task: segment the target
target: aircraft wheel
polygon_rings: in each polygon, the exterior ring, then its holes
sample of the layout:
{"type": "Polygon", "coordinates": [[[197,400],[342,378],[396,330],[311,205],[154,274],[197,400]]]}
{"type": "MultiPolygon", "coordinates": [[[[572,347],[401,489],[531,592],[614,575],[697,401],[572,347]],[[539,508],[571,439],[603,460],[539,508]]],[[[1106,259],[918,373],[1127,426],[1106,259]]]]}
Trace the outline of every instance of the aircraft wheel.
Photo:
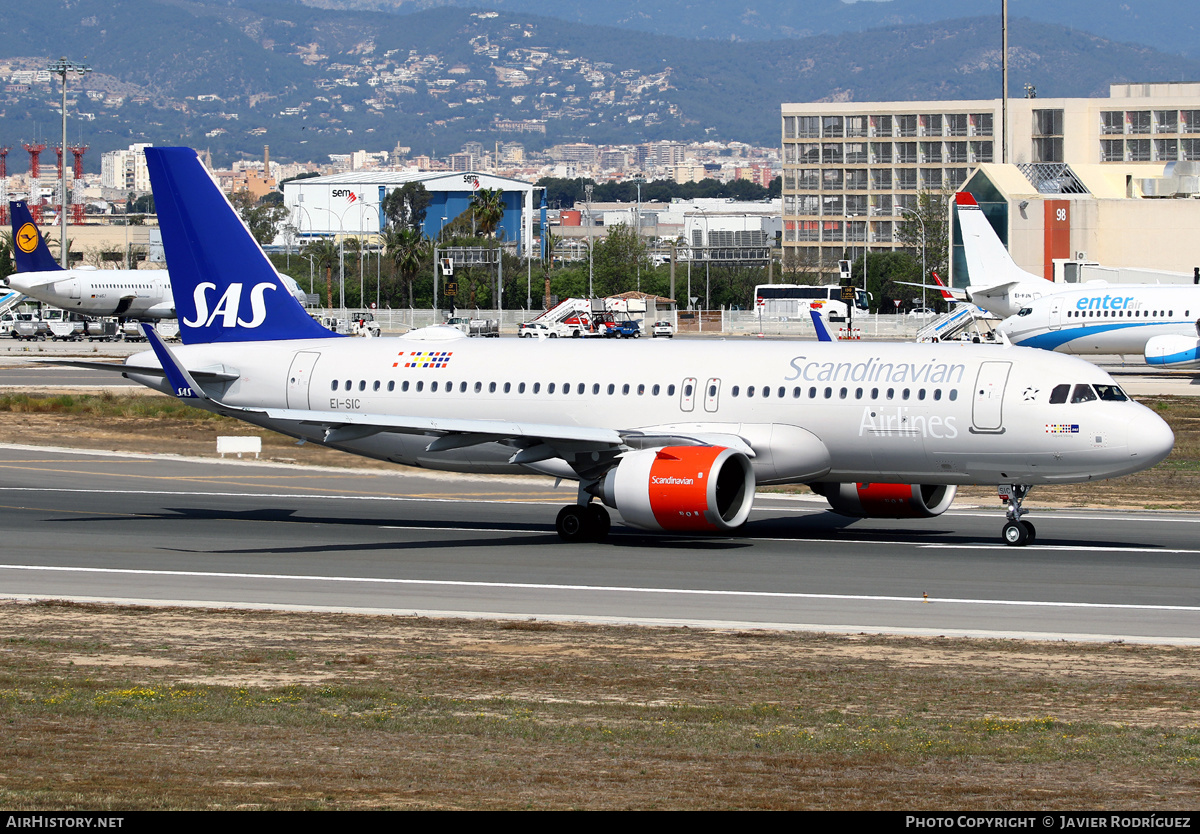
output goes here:
{"type": "Polygon", "coordinates": [[[1008,521],[1002,529],[1002,537],[1007,545],[1018,547],[1024,546],[1030,541],[1030,533],[1026,524],[1018,521],[1008,521]]]}
{"type": "Polygon", "coordinates": [[[1026,544],[1034,544],[1036,537],[1036,530],[1033,524],[1030,522],[1022,520],[1020,523],[1026,528],[1027,534],[1027,539],[1026,544]]]}
{"type": "Polygon", "coordinates": [[[611,527],[611,519],[607,510],[600,504],[596,503],[588,504],[587,511],[591,528],[591,534],[590,538],[594,541],[601,542],[606,539],[611,527]]]}
{"type": "Polygon", "coordinates": [[[564,541],[573,543],[584,541],[588,538],[592,527],[587,509],[578,505],[569,505],[561,509],[556,520],[556,530],[558,534],[564,541]]]}

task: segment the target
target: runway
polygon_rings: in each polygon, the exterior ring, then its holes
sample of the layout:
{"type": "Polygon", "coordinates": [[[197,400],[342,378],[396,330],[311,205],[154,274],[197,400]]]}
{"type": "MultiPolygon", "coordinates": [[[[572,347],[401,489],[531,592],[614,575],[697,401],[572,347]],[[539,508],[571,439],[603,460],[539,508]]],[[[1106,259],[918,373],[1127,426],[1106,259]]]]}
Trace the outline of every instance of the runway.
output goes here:
{"type": "Polygon", "coordinates": [[[6,546],[0,561],[0,597],[43,598],[549,619],[722,627],[1200,643],[1200,549],[1195,544],[1200,517],[1181,513],[1041,511],[1030,498],[1039,541],[1027,548],[1007,548],[998,540],[1002,517],[998,505],[958,509],[924,522],[854,521],[831,514],[816,502],[760,494],[750,521],[740,536],[707,538],[647,535],[617,523],[604,544],[564,545],[553,532],[556,509],[574,498],[573,484],[555,490],[547,478],[496,478],[402,471],[384,473],[5,446],[0,447],[0,514],[6,546]]]}

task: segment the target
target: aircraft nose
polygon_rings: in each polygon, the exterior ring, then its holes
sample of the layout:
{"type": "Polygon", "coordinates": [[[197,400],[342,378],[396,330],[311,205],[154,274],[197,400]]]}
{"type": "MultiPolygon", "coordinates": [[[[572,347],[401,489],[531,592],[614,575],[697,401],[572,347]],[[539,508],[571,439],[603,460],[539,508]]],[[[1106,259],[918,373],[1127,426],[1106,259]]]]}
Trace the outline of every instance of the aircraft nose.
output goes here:
{"type": "Polygon", "coordinates": [[[1147,409],[1144,414],[1131,420],[1128,429],[1128,447],[1131,458],[1138,462],[1141,468],[1149,468],[1167,457],[1171,451],[1174,443],[1174,435],[1169,425],[1156,414],[1147,409]]]}

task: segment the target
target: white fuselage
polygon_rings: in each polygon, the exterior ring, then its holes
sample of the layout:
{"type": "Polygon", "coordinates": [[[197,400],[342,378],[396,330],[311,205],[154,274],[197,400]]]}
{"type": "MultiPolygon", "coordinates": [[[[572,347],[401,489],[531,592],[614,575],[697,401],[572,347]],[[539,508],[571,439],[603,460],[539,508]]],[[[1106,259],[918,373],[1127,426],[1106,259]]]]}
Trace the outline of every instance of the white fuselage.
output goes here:
{"type": "Polygon", "coordinates": [[[1200,316],[1200,287],[1192,285],[1102,285],[1092,288],[1077,289],[1052,295],[1027,304],[1023,310],[1005,320],[999,327],[1013,344],[1075,354],[1144,354],[1147,342],[1156,336],[1171,335],[1197,336],[1197,320],[1200,316]]]}
{"type": "MultiPolygon", "coordinates": [[[[165,270],[107,270],[88,268],[77,268],[58,271],[14,273],[7,278],[10,287],[29,297],[68,311],[94,317],[115,316],[132,319],[167,319],[176,317],[175,306],[169,272],[165,270]]],[[[303,305],[307,297],[293,279],[280,274],[280,279],[295,298],[303,305]]]]}
{"type": "MultiPolygon", "coordinates": [[[[393,415],[645,431],[648,435],[691,432],[740,437],[752,448],[756,482],[868,481],[937,484],[1070,482],[1114,476],[1142,469],[1166,455],[1174,438],[1159,417],[1132,400],[1050,405],[1047,394],[1059,384],[1114,385],[1108,375],[1082,360],[999,346],[878,343],[722,342],[669,343],[526,340],[483,341],[464,338],[446,341],[328,339],[193,345],[174,349],[187,368],[224,371],[238,379],[205,389],[219,401],[239,407],[310,410],[335,415],[393,415]]],[[[514,447],[495,441],[443,452],[426,452],[433,434],[382,432],[329,445],[362,455],[431,468],[492,472],[535,471],[575,478],[572,470],[554,458],[521,468],[508,463],[514,447]]],[[[298,437],[323,443],[323,425],[239,414],[244,419],[298,437]]],[[[169,387],[160,378],[128,371],[130,378],[164,391],[169,387]]],[[[132,366],[159,367],[152,352],[129,358],[132,366]]]]}
{"type": "Polygon", "coordinates": [[[83,268],[49,272],[14,273],[8,277],[9,286],[32,298],[66,310],[88,316],[119,316],[143,319],[174,318],[175,312],[169,276],[165,270],[104,270],[83,268]]]}

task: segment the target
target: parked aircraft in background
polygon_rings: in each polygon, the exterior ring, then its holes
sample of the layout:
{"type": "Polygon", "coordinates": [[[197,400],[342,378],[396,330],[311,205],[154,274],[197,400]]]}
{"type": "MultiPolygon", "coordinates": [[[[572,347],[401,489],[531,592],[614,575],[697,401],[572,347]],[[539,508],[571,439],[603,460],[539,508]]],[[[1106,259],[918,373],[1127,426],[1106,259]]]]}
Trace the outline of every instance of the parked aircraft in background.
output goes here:
{"type": "Polygon", "coordinates": [[[393,339],[337,339],[315,323],[282,287],[274,270],[190,148],[146,148],[164,244],[177,290],[182,346],[169,349],[149,325],[142,325],[153,348],[107,368],[202,408],[347,452],[409,465],[470,472],[537,472],[578,481],[576,500],[558,513],[557,531],[565,541],[602,540],[609,530],[609,506],[633,527],[691,535],[735,530],[748,518],[757,484],[809,483],[839,513],[858,517],[929,518],[949,508],[959,484],[998,484],[1012,496],[1002,536],[1010,545],[1026,544],[1035,534],[1020,505],[1031,485],[1108,478],[1145,469],[1168,455],[1174,436],[1158,415],[1128,399],[1106,373],[1076,358],[997,346],[755,341],[620,342],[447,338],[443,328],[393,339]],[[1063,388],[1081,393],[1070,402],[1056,398],[1063,388]]]}
{"type": "MultiPolygon", "coordinates": [[[[14,255],[17,271],[8,277],[8,286],[35,300],[86,316],[152,320],[175,318],[176,311],[169,274],[167,270],[109,270],[86,266],[64,269],[57,263],[35,223],[25,201],[10,202],[14,255]]],[[[280,276],[288,291],[303,304],[307,297],[292,278],[280,276]]]]}
{"type": "Polygon", "coordinates": [[[1148,364],[1166,368],[1200,367],[1200,287],[1192,285],[1085,285],[1084,288],[1035,300],[1001,323],[999,328],[1013,344],[1075,354],[1141,354],[1148,364]]]}

